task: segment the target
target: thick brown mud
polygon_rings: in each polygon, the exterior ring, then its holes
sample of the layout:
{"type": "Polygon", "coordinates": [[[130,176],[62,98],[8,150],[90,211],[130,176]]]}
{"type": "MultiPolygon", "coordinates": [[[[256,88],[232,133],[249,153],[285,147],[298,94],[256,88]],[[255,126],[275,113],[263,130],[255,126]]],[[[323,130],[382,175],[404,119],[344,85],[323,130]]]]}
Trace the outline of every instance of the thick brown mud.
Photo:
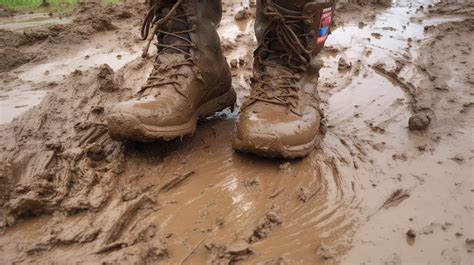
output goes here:
{"type": "MultiPolygon", "coordinates": [[[[322,54],[323,66],[319,85],[325,116],[325,135],[321,144],[308,158],[290,161],[264,159],[234,152],[231,145],[237,112],[224,111],[201,121],[196,135],[171,142],[141,143],[118,143],[109,138],[103,116],[109,106],[127,98],[141,87],[151,69],[151,59],[141,59],[138,27],[144,8],[136,3],[103,7],[96,5],[82,7],[68,20],[77,22],[39,28],[46,38],[17,33],[23,30],[30,32],[29,25],[2,33],[2,50],[14,48],[35,58],[8,67],[1,73],[0,178],[0,263],[174,264],[468,264],[472,260],[473,218],[473,136],[472,48],[473,42],[472,5],[436,4],[427,1],[374,4],[361,1],[357,4],[340,3],[336,28],[322,54]],[[409,119],[417,115],[429,116],[430,124],[422,131],[410,131],[409,119]],[[103,14],[95,20],[83,19],[95,14],[103,14]]],[[[232,68],[234,87],[239,96],[238,105],[249,94],[253,51],[256,44],[253,31],[254,4],[244,1],[229,1],[224,4],[224,18],[219,29],[225,54],[232,68]]],[[[20,24],[1,22],[9,27],[20,24]]]]}

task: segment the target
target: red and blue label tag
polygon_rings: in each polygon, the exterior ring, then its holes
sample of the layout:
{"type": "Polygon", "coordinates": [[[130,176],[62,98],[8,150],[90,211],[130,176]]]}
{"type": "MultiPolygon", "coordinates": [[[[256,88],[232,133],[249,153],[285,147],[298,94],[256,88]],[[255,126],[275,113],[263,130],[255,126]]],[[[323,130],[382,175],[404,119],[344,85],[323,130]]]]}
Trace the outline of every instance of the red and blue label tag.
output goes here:
{"type": "Polygon", "coordinates": [[[329,29],[331,25],[332,19],[332,7],[327,8],[323,9],[323,13],[321,17],[320,25],[319,30],[317,41],[317,44],[321,44],[325,42],[328,37],[329,33],[329,29]]]}

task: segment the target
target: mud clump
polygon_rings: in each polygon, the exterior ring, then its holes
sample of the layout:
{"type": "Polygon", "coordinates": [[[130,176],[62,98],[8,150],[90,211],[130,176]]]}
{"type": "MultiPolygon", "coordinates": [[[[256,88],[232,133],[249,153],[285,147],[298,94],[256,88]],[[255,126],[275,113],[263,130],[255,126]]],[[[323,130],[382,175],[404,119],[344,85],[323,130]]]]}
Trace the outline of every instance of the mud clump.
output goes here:
{"type": "Polygon", "coordinates": [[[23,34],[13,31],[0,29],[0,47],[12,47],[12,48],[16,47],[21,46],[29,42],[28,37],[23,34]]]}
{"type": "Polygon", "coordinates": [[[54,37],[64,30],[65,26],[61,25],[53,25],[46,29],[40,29],[28,31],[24,31],[23,35],[26,39],[25,45],[26,44],[32,44],[44,41],[50,37],[54,37]]]}
{"type": "Polygon", "coordinates": [[[208,259],[208,264],[218,265],[229,264],[234,264],[237,262],[246,260],[250,256],[254,254],[253,250],[249,246],[246,242],[237,242],[228,247],[215,245],[214,243],[206,244],[205,246],[208,251],[209,258],[208,259]]]}
{"type": "Polygon", "coordinates": [[[32,42],[39,42],[45,40],[49,42],[58,43],[64,42],[65,43],[77,43],[89,39],[91,35],[101,32],[118,29],[112,22],[112,18],[104,13],[100,9],[95,12],[77,16],[71,24],[57,25],[53,25],[42,31],[25,33],[32,42]]]}
{"type": "Polygon", "coordinates": [[[352,63],[348,62],[347,61],[345,58],[341,57],[338,62],[338,70],[341,71],[347,71],[351,69],[352,67],[352,63]]]}
{"type": "Polygon", "coordinates": [[[251,16],[251,14],[249,10],[247,9],[249,8],[245,8],[243,9],[238,12],[237,13],[234,18],[237,21],[249,19],[251,16]]]}
{"type": "Polygon", "coordinates": [[[99,72],[97,76],[99,90],[106,92],[112,92],[117,90],[118,88],[117,84],[114,81],[114,74],[113,70],[109,65],[105,64],[104,64],[99,67],[99,72]]]}
{"type": "Polygon", "coordinates": [[[15,48],[5,48],[0,50],[0,57],[2,58],[0,61],[0,72],[5,72],[20,66],[24,64],[29,62],[35,58],[34,56],[28,53],[25,53],[15,48]]]}
{"type": "Polygon", "coordinates": [[[408,230],[406,234],[407,238],[408,239],[412,240],[416,238],[416,232],[414,230],[410,229],[411,230],[408,230]]]}
{"type": "Polygon", "coordinates": [[[276,212],[272,211],[271,211],[265,215],[254,230],[252,234],[248,239],[247,242],[251,243],[251,244],[261,240],[267,237],[271,232],[273,230],[277,227],[281,225],[283,222],[279,215],[278,216],[276,212]]]}
{"type": "Polygon", "coordinates": [[[106,31],[111,30],[113,30],[117,28],[116,26],[112,24],[112,20],[108,15],[100,14],[97,12],[98,13],[94,13],[83,16],[81,16],[73,20],[74,25],[75,23],[79,24],[89,26],[96,32],[106,31]]]}
{"type": "Polygon", "coordinates": [[[412,131],[422,131],[426,130],[429,126],[431,122],[431,118],[428,115],[424,114],[416,114],[409,118],[409,129],[412,131]]]}
{"type": "Polygon", "coordinates": [[[230,61],[230,65],[232,69],[234,69],[238,68],[238,66],[239,64],[237,59],[233,59],[230,61]]]}

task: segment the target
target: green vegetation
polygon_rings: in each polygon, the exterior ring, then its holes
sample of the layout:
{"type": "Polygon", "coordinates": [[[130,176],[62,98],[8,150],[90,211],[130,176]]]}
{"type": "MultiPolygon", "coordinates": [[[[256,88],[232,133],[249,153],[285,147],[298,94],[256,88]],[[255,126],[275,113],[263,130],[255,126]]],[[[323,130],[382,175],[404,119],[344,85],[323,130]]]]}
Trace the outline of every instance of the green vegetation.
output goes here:
{"type": "MultiPolygon", "coordinates": [[[[38,12],[54,11],[57,12],[64,12],[73,11],[74,5],[80,2],[87,2],[87,0],[0,0],[0,7],[15,10],[22,10],[38,12]]],[[[104,3],[115,3],[120,2],[120,0],[100,0],[104,3]]]]}

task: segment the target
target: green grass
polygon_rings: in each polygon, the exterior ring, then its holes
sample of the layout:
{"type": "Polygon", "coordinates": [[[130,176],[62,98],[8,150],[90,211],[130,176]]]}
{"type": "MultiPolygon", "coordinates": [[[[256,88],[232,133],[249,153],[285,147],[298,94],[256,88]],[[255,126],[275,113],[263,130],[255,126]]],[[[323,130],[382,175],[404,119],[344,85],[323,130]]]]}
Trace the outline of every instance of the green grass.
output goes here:
{"type": "MultiPolygon", "coordinates": [[[[79,2],[87,2],[87,0],[46,0],[49,6],[41,6],[43,0],[0,0],[0,7],[15,10],[29,11],[38,12],[48,12],[52,11],[57,12],[68,12],[72,11],[75,5],[79,2]]],[[[100,0],[104,3],[115,3],[120,2],[120,0],[100,0]]]]}

